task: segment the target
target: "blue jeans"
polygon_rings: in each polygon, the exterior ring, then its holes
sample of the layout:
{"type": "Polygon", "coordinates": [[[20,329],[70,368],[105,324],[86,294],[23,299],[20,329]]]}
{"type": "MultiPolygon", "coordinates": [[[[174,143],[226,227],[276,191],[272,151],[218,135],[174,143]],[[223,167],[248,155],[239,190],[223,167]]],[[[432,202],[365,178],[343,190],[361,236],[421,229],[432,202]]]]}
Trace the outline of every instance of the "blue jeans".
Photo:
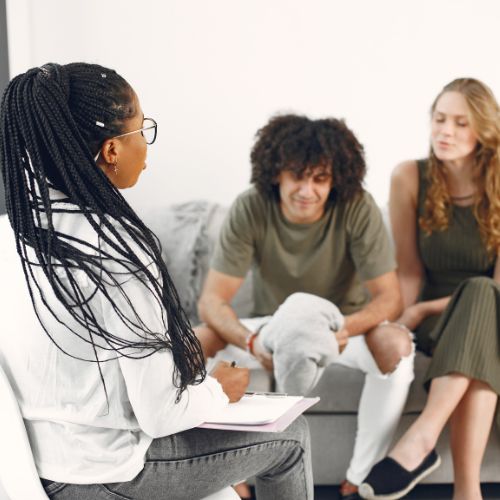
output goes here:
{"type": "Polygon", "coordinates": [[[199,499],[249,477],[256,476],[256,493],[259,500],[287,499],[292,500],[314,500],[309,432],[306,420],[301,417],[281,433],[235,432],[195,428],[181,433],[154,440],[147,453],[144,468],[132,481],[97,485],[80,485],[44,482],[45,489],[51,500],[150,500],[161,498],[172,500],[194,500],[199,499]]]}

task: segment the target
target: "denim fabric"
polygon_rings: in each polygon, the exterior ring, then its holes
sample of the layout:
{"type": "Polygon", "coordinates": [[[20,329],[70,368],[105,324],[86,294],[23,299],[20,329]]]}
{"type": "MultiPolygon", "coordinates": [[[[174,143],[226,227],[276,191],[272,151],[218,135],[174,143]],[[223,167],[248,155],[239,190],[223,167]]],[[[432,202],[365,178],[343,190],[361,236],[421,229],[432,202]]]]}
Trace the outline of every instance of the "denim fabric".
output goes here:
{"type": "Polygon", "coordinates": [[[313,487],[308,426],[304,418],[300,417],[288,429],[281,433],[236,432],[202,429],[193,429],[153,441],[147,453],[144,468],[133,481],[100,485],[74,485],[57,483],[45,484],[46,492],[52,500],[154,500],[161,498],[172,500],[194,500],[199,499],[249,477],[256,476],[256,491],[258,500],[313,500],[313,487]]]}

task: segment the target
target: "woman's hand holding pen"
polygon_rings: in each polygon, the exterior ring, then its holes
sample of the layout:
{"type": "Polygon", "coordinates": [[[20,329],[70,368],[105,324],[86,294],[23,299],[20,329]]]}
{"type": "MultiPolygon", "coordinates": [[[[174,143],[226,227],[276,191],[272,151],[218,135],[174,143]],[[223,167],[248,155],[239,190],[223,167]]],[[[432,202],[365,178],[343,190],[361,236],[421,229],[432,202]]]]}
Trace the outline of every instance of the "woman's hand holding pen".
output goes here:
{"type": "Polygon", "coordinates": [[[231,403],[239,401],[244,395],[249,383],[249,372],[248,368],[242,368],[236,367],[234,362],[230,364],[221,360],[216,366],[210,375],[217,379],[221,385],[223,390],[228,397],[231,403]]]}

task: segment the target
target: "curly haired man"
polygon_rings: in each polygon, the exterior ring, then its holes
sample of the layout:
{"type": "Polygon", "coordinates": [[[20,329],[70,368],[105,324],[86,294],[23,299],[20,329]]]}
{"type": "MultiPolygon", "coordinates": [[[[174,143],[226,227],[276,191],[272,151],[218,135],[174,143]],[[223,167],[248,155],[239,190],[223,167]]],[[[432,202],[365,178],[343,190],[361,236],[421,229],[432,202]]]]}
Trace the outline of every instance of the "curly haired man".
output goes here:
{"type": "MultiPolygon", "coordinates": [[[[223,225],[199,305],[200,316],[206,324],[196,329],[207,356],[229,343],[248,350],[270,371],[273,367],[273,353],[268,351],[258,335],[262,327],[270,322],[278,309],[285,320],[288,309],[295,319],[298,311],[304,325],[318,313],[316,298],[325,299],[338,307],[343,317],[342,327],[323,334],[335,336],[340,351],[332,362],[364,371],[366,376],[358,413],[358,425],[353,455],[339,493],[346,499],[357,498],[357,487],[377,460],[386,453],[401,414],[413,376],[413,350],[410,335],[397,325],[387,323],[400,315],[402,304],[392,252],[381,215],[372,197],[361,187],[366,168],[362,146],[343,121],[332,118],[314,120],[291,114],[273,117],[257,134],[251,157],[253,186],[236,198],[223,225]],[[254,310],[251,318],[239,319],[230,304],[250,268],[253,273],[254,310]]],[[[307,344],[298,357],[308,358],[307,344]]]]}

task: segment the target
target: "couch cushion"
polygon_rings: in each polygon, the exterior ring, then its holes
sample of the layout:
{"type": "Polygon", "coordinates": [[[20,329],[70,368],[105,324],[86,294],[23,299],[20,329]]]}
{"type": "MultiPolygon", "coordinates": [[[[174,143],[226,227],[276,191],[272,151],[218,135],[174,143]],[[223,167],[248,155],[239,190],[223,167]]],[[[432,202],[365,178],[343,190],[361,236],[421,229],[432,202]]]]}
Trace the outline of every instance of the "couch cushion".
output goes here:
{"type": "MultiPolygon", "coordinates": [[[[203,200],[167,206],[156,205],[144,211],[140,214],[146,224],[159,238],[162,248],[162,255],[178,292],[182,305],[193,325],[199,323],[197,311],[197,302],[209,267],[210,261],[222,222],[228,209],[220,205],[203,200]]],[[[241,317],[248,317],[252,308],[252,288],[250,272],[236,295],[232,304],[237,314],[241,317]]]]}
{"type": "Polygon", "coordinates": [[[148,212],[141,214],[146,225],[151,228],[158,237],[162,247],[162,255],[168,270],[178,292],[182,305],[188,316],[193,322],[197,322],[197,302],[206,272],[204,265],[208,261],[211,250],[205,229],[209,218],[217,208],[216,204],[206,201],[192,201],[185,203],[164,207],[158,206],[150,208],[148,212]]]}
{"type": "MultiPolygon", "coordinates": [[[[364,380],[364,374],[358,370],[338,365],[331,365],[325,371],[316,388],[312,391],[310,395],[315,396],[320,396],[321,399],[319,403],[311,408],[310,413],[357,413],[358,406],[364,380]]],[[[408,400],[403,413],[414,413],[419,412],[423,409],[427,397],[427,393],[423,387],[423,381],[430,359],[420,352],[417,351],[415,359],[415,379],[412,384],[408,400]]]]}

